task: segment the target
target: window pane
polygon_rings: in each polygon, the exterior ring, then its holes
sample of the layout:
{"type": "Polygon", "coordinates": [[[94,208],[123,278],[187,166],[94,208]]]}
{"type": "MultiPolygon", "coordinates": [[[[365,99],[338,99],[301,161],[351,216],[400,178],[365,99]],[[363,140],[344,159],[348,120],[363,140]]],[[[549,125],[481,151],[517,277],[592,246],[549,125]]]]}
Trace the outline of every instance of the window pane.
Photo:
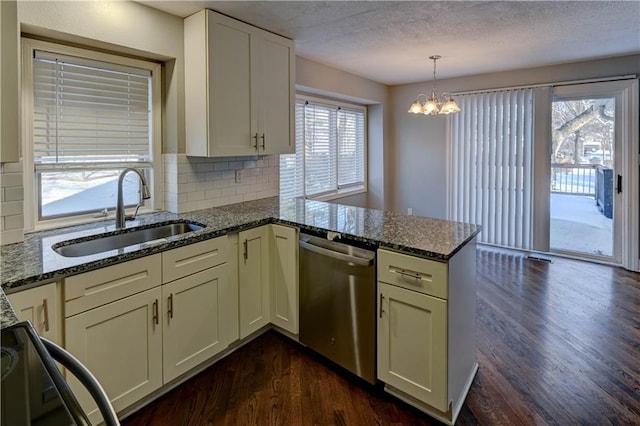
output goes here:
{"type": "Polygon", "coordinates": [[[337,113],[338,119],[338,187],[342,187],[364,183],[364,115],[362,111],[356,111],[341,109],[337,113]]]}
{"type": "Polygon", "coordinates": [[[305,185],[306,195],[315,195],[332,191],[336,189],[336,149],[337,143],[335,131],[336,123],[336,116],[333,108],[317,105],[308,104],[305,108],[305,185]]]}
{"type": "MultiPolygon", "coordinates": [[[[49,219],[55,217],[67,216],[95,212],[100,212],[106,208],[110,210],[115,209],[117,198],[117,182],[120,170],[79,171],[66,171],[44,172],[38,173],[39,189],[41,204],[40,219],[49,219]]],[[[125,177],[123,184],[124,201],[126,206],[134,206],[138,204],[140,199],[140,178],[134,173],[128,173],[125,177]]]]}
{"type": "Polygon", "coordinates": [[[365,152],[366,146],[365,123],[365,110],[354,105],[353,108],[329,101],[300,97],[296,98],[296,154],[280,156],[280,197],[306,196],[311,198],[338,193],[340,189],[351,187],[355,188],[365,186],[365,152]]]}

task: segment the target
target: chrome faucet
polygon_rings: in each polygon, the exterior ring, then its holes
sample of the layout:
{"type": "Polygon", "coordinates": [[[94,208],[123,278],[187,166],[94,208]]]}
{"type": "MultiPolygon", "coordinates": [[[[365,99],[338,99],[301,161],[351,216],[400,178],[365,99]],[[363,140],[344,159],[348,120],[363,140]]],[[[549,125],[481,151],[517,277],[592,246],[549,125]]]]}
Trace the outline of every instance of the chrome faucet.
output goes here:
{"type": "Polygon", "coordinates": [[[125,175],[129,172],[135,172],[140,178],[142,185],[142,190],[141,199],[148,199],[151,197],[146,180],[143,174],[140,170],[133,168],[125,168],[120,174],[118,180],[117,204],[116,206],[115,225],[116,229],[120,229],[125,228],[125,220],[131,220],[136,216],[125,216],[125,211],[123,197],[123,182],[125,175]]]}

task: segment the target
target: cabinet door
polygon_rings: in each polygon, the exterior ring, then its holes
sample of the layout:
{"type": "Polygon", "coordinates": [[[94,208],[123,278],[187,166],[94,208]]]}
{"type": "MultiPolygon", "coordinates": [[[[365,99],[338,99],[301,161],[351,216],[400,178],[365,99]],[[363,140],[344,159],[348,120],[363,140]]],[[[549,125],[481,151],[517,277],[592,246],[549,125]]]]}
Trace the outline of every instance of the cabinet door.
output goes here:
{"type": "Polygon", "coordinates": [[[447,302],[441,299],[378,282],[378,311],[379,315],[378,326],[378,378],[385,383],[426,403],[439,410],[446,412],[448,408],[447,395],[447,364],[446,360],[447,350],[447,302]]]}
{"type": "MultiPolygon", "coordinates": [[[[157,287],[76,315],[65,319],[65,329],[66,349],[79,359],[94,375],[104,388],[116,411],[120,411],[162,386],[162,326],[159,321],[159,315],[161,311],[161,287],[157,287]]],[[[67,374],[67,381],[89,418],[92,424],[97,424],[102,420],[95,403],[81,384],[71,374],[67,374]]]]}
{"type": "MultiPolygon", "coordinates": [[[[39,335],[59,344],[61,343],[59,328],[59,319],[60,311],[58,305],[59,301],[57,284],[55,282],[7,295],[7,296],[16,314],[21,321],[30,321],[39,335]]],[[[25,392],[28,398],[32,416],[36,418],[59,407],[57,401],[45,401],[42,391],[25,392]]],[[[31,374],[28,378],[28,389],[44,390],[51,385],[43,376],[31,374]]],[[[34,353],[28,352],[27,357],[27,362],[32,371],[36,371],[40,362],[34,353]]],[[[59,370],[63,371],[62,367],[58,365],[59,370]]],[[[25,403],[24,399],[17,403],[25,403]]]]}
{"type": "Polygon", "coordinates": [[[58,308],[59,300],[57,290],[57,285],[55,282],[7,295],[8,299],[17,315],[21,321],[30,321],[38,333],[40,335],[54,342],[60,344],[61,340],[58,332],[59,328],[58,318],[60,312],[58,308]]]}
{"type": "Polygon", "coordinates": [[[162,286],[164,313],[163,322],[164,326],[163,335],[163,362],[164,382],[167,383],[200,364],[227,347],[227,326],[221,306],[228,302],[223,298],[227,284],[227,265],[223,264],[172,282],[162,286]]]}
{"type": "Polygon", "coordinates": [[[295,83],[294,70],[294,49],[292,41],[269,33],[261,33],[260,37],[256,36],[254,52],[260,57],[253,61],[259,65],[259,71],[253,74],[257,80],[254,86],[259,89],[258,120],[260,153],[272,154],[295,153],[294,127],[295,83]]]}
{"type": "Polygon", "coordinates": [[[239,285],[240,325],[240,339],[244,338],[270,322],[269,306],[269,279],[268,226],[263,226],[239,233],[239,248],[240,252],[238,261],[239,267],[238,273],[239,285]]]}
{"type": "Polygon", "coordinates": [[[297,229],[278,225],[271,225],[272,234],[271,261],[271,273],[270,300],[271,322],[276,325],[294,334],[298,334],[298,246],[297,229]]]}
{"type": "Polygon", "coordinates": [[[187,155],[204,156],[222,156],[253,155],[257,154],[256,121],[256,113],[253,109],[253,98],[258,95],[252,92],[251,69],[252,65],[251,50],[252,27],[246,24],[208,10],[203,10],[185,19],[184,32],[185,62],[185,126],[187,155]]]}
{"type": "Polygon", "coordinates": [[[2,95],[0,99],[0,163],[19,162],[19,106],[19,40],[20,34],[17,13],[17,2],[2,0],[0,4],[1,35],[0,42],[0,55],[2,66],[2,71],[0,75],[0,91],[2,95]]]}

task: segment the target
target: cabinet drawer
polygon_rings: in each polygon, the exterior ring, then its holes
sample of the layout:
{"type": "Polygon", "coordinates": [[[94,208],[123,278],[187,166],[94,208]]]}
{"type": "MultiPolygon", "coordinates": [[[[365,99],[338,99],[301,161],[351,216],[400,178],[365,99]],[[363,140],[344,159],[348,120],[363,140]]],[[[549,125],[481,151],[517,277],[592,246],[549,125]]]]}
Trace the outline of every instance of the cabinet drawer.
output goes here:
{"type": "Polygon", "coordinates": [[[433,261],[412,256],[380,249],[378,252],[378,280],[384,282],[444,299],[448,299],[447,278],[447,264],[433,261]]]}
{"type": "Polygon", "coordinates": [[[162,282],[166,283],[221,264],[226,262],[228,257],[228,237],[225,236],[189,245],[162,253],[162,282]]]}
{"type": "Polygon", "coordinates": [[[64,284],[65,318],[151,288],[161,284],[161,254],[156,254],[150,256],[95,270],[66,278],[64,284]]]}

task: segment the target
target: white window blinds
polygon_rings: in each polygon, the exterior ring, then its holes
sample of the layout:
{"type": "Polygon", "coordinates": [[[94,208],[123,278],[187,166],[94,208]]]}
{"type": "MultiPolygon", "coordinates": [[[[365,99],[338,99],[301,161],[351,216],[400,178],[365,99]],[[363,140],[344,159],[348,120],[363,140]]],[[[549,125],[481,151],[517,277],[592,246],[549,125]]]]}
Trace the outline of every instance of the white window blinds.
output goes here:
{"type": "Polygon", "coordinates": [[[312,198],[335,194],[351,189],[365,188],[366,134],[365,126],[366,116],[364,107],[350,106],[299,97],[296,101],[296,154],[280,156],[280,197],[306,196],[312,198]]]}
{"type": "Polygon", "coordinates": [[[344,108],[340,108],[337,113],[338,119],[338,147],[339,151],[338,158],[338,188],[344,188],[356,185],[363,185],[364,181],[364,144],[357,141],[364,141],[364,133],[365,129],[364,116],[361,111],[352,110],[344,108]]]}
{"type": "Polygon", "coordinates": [[[514,248],[532,249],[532,186],[533,102],[533,91],[529,89],[516,90],[457,96],[462,112],[451,117],[449,124],[448,140],[449,154],[449,219],[457,221],[476,223],[482,226],[479,242],[514,248]]]}
{"type": "Polygon", "coordinates": [[[36,50],[33,67],[34,91],[34,162],[37,170],[59,169],[74,166],[84,166],[98,162],[111,165],[136,162],[138,167],[151,161],[150,140],[151,136],[150,71],[90,60],[60,55],[36,50]]]}

